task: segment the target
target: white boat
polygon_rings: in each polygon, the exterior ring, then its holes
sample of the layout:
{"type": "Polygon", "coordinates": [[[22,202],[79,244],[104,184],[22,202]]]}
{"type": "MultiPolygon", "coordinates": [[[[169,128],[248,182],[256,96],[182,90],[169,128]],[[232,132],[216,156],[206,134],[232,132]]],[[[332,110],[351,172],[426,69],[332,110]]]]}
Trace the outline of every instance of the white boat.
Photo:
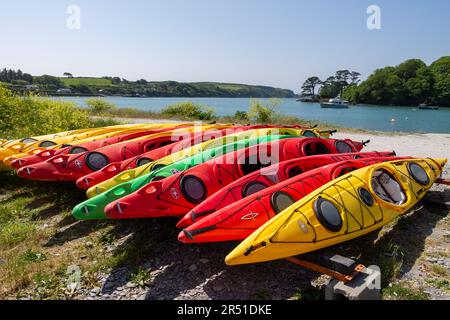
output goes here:
{"type": "Polygon", "coordinates": [[[320,103],[322,109],[323,108],[349,108],[348,101],[343,100],[338,97],[331,99],[327,102],[324,102],[320,103]]]}

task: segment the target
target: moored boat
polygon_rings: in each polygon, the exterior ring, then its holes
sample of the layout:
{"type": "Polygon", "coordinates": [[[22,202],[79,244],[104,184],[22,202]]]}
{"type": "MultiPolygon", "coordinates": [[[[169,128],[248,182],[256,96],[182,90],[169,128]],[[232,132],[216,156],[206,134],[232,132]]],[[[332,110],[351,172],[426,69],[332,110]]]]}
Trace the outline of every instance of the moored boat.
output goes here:
{"type": "Polygon", "coordinates": [[[348,101],[343,100],[338,97],[331,99],[327,102],[320,102],[321,108],[335,108],[340,109],[349,108],[348,101]]]}

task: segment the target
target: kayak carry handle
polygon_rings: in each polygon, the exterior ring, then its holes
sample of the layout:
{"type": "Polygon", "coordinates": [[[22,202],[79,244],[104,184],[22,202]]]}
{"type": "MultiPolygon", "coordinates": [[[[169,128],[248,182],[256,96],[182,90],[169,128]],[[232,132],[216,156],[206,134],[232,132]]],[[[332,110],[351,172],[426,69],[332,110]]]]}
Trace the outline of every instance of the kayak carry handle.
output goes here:
{"type": "Polygon", "coordinates": [[[369,140],[363,141],[361,142],[363,146],[365,146],[371,142],[370,138],[369,140]]]}
{"type": "Polygon", "coordinates": [[[320,131],[321,135],[323,133],[329,133],[330,135],[334,135],[333,134],[338,132],[338,130],[327,130],[323,131],[320,131]]]}

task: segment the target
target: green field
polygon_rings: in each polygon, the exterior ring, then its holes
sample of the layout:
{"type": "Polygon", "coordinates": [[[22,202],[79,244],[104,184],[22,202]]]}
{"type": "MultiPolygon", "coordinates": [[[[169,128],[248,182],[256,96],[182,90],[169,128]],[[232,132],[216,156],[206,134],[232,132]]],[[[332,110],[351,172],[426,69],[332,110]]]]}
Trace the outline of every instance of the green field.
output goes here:
{"type": "Polygon", "coordinates": [[[102,78],[86,77],[80,77],[72,78],[60,77],[59,79],[63,82],[65,86],[77,85],[98,86],[107,86],[112,84],[111,80],[102,78]]]}

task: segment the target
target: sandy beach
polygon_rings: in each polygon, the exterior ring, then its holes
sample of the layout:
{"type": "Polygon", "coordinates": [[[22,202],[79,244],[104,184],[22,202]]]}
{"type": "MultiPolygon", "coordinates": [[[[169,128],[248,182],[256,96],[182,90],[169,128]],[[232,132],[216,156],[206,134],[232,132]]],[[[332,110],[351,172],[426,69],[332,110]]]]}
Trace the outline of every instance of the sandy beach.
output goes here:
{"type": "MultiPolygon", "coordinates": [[[[371,133],[357,133],[338,132],[332,136],[335,138],[342,139],[346,138],[358,141],[364,141],[369,140],[371,141],[364,150],[369,151],[384,151],[393,150],[400,156],[428,157],[439,158],[445,158],[450,159],[450,134],[403,134],[385,133],[381,132],[371,133]]],[[[448,163],[443,175],[446,179],[450,178],[450,166],[448,163]]]]}

